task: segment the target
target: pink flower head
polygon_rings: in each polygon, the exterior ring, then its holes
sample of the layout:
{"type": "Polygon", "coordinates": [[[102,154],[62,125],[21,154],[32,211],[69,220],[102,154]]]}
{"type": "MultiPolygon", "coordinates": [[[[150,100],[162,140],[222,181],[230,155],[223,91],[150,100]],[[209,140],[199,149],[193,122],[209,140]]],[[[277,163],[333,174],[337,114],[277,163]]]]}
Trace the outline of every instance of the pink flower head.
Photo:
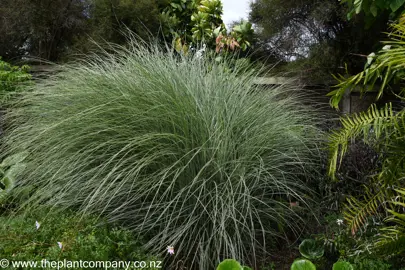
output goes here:
{"type": "Polygon", "coordinates": [[[172,255],[174,254],[174,247],[172,246],[168,246],[167,248],[167,252],[172,255]]]}

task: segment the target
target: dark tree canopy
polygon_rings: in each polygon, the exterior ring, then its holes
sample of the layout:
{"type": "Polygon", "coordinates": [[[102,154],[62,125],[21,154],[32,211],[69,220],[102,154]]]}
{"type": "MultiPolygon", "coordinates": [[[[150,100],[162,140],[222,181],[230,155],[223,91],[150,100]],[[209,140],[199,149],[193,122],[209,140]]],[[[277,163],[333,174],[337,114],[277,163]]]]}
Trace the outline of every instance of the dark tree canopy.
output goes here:
{"type": "Polygon", "coordinates": [[[83,33],[86,27],[86,10],[89,4],[84,0],[3,0],[0,9],[0,18],[2,23],[0,25],[0,34],[1,38],[0,47],[0,55],[7,59],[11,59],[20,57],[24,55],[28,55],[50,60],[56,60],[61,52],[67,47],[71,45],[75,37],[83,33]]]}
{"type": "Polygon", "coordinates": [[[166,0],[1,0],[0,11],[0,55],[6,60],[18,60],[24,56],[35,57],[47,60],[56,61],[60,60],[66,53],[78,50],[85,51],[90,45],[89,39],[91,38],[97,41],[103,40],[122,44],[125,40],[123,33],[127,28],[145,40],[150,36],[157,36],[160,26],[159,15],[160,17],[159,3],[164,4],[166,0]]]}
{"type": "Polygon", "coordinates": [[[262,41],[269,53],[284,61],[297,60],[298,68],[302,70],[311,69],[310,74],[314,74],[314,69],[324,74],[337,71],[337,68],[342,67],[346,64],[356,72],[364,66],[364,59],[361,55],[366,55],[375,49],[388,27],[388,16],[382,13],[368,30],[365,26],[365,22],[361,14],[349,21],[346,16],[349,11],[346,5],[342,5],[340,1],[336,0],[256,0],[251,6],[250,20],[257,26],[262,41]]]}
{"type": "Polygon", "coordinates": [[[117,43],[121,43],[125,42],[125,38],[122,32],[127,28],[143,39],[147,39],[151,36],[157,36],[160,26],[159,15],[160,17],[159,3],[163,3],[163,0],[93,0],[90,11],[89,26],[91,31],[91,35],[97,39],[102,38],[109,41],[117,43]]]}
{"type": "MultiPolygon", "coordinates": [[[[156,37],[167,29],[164,11],[175,7],[184,2],[188,5],[193,2],[183,0],[1,0],[0,11],[0,55],[6,60],[19,60],[26,56],[55,61],[59,61],[71,53],[88,51],[92,44],[89,40],[106,41],[123,44],[127,41],[123,32],[129,29],[146,41],[150,37],[156,37]]],[[[327,73],[335,72],[337,67],[343,67],[346,63],[355,73],[363,67],[364,60],[360,55],[367,55],[378,47],[378,41],[384,38],[383,32],[387,30],[389,16],[392,10],[384,9],[378,10],[378,15],[373,20],[372,26],[366,29],[366,17],[371,14],[363,12],[348,20],[347,16],[351,11],[351,7],[336,0],[256,0],[251,5],[250,21],[255,24],[257,31],[254,48],[267,58],[285,61],[297,60],[297,69],[303,70],[317,68],[327,73]]],[[[190,24],[190,14],[179,13],[178,17],[179,23],[190,24]]],[[[362,8],[367,7],[364,0],[362,8]]],[[[181,11],[188,12],[189,8],[181,11]]],[[[399,8],[396,12],[402,12],[399,8]]]]}

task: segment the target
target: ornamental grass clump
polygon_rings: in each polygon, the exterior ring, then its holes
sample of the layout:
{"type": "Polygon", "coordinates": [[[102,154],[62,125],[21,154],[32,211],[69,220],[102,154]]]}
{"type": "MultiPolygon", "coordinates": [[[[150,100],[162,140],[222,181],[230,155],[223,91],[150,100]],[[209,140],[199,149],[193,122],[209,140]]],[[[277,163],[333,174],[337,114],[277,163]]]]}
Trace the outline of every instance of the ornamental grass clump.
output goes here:
{"type": "Polygon", "coordinates": [[[165,252],[168,245],[175,248],[168,262],[175,264],[181,262],[193,268],[211,269],[224,258],[234,258],[245,263],[263,251],[272,239],[285,238],[289,232],[299,232],[305,225],[298,212],[307,206],[312,193],[305,183],[315,176],[320,157],[318,146],[320,134],[314,123],[317,119],[311,109],[300,104],[287,86],[264,89],[254,84],[255,71],[226,68],[227,63],[181,56],[157,48],[132,45],[130,49],[121,48],[98,56],[91,56],[86,61],[65,66],[61,72],[42,82],[26,93],[20,103],[7,117],[14,124],[4,141],[7,145],[3,153],[10,154],[24,151],[29,153],[24,162],[26,166],[14,188],[15,194],[22,193],[26,196],[22,209],[27,211],[40,206],[75,209],[80,213],[89,213],[102,215],[112,221],[121,222],[143,236],[149,237],[148,247],[157,255],[165,252]]]}

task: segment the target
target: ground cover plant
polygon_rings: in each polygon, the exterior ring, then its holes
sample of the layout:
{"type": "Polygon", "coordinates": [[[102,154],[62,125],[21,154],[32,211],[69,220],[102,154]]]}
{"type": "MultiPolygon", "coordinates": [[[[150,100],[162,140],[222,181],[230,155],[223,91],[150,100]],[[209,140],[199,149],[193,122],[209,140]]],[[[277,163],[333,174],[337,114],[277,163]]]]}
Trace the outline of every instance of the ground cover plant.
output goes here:
{"type": "MultiPolygon", "coordinates": [[[[142,241],[134,237],[133,233],[128,230],[122,228],[110,226],[94,217],[79,218],[72,212],[59,213],[43,211],[37,211],[28,215],[2,215],[0,218],[0,251],[2,258],[11,261],[35,261],[39,264],[42,260],[47,259],[44,263],[44,269],[56,269],[51,267],[50,262],[55,261],[108,261],[112,262],[117,261],[146,261],[157,261],[160,259],[149,255],[142,249],[142,241]]],[[[22,269],[14,267],[10,264],[7,269],[22,269]]],[[[87,269],[78,267],[74,269],[87,269]]],[[[30,269],[30,267],[26,267],[23,269],[30,269]]]]}
{"type": "Polygon", "coordinates": [[[254,71],[226,68],[227,62],[219,62],[190,55],[186,57],[154,47],[142,47],[133,43],[128,49],[116,48],[112,52],[90,57],[85,61],[65,66],[64,70],[27,91],[19,104],[6,117],[12,125],[4,139],[3,156],[27,151],[28,155],[23,161],[26,166],[12,191],[14,198],[24,193],[23,210],[45,207],[77,209],[79,213],[89,213],[103,215],[111,221],[120,222],[148,239],[147,247],[156,255],[166,252],[167,245],[175,247],[175,254],[169,257],[167,264],[182,264],[201,269],[213,269],[223,258],[232,257],[252,266],[268,246],[300,232],[306,223],[300,215],[306,208],[307,214],[312,193],[305,183],[316,178],[320,159],[319,143],[323,133],[314,125],[318,120],[314,109],[302,105],[286,85],[266,90],[254,84],[254,71]]]}

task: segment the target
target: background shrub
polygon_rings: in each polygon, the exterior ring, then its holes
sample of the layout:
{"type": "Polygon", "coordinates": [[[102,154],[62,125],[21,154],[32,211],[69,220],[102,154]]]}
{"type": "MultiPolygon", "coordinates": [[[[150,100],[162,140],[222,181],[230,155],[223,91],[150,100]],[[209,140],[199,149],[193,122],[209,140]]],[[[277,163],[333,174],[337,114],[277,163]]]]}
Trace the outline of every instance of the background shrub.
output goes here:
{"type": "Polygon", "coordinates": [[[4,105],[3,103],[9,99],[15,92],[21,89],[22,83],[30,80],[31,76],[28,72],[30,67],[26,65],[20,67],[18,66],[13,66],[6,62],[2,61],[0,56],[0,105],[4,105]]]}
{"type": "Polygon", "coordinates": [[[45,81],[36,85],[33,91],[27,92],[18,107],[6,117],[14,124],[5,140],[6,146],[3,153],[12,154],[25,150],[30,153],[25,161],[26,169],[16,185],[22,188],[32,188],[31,196],[25,203],[26,210],[46,204],[63,208],[76,208],[82,212],[103,214],[112,221],[120,221],[149,238],[148,246],[156,254],[167,246],[174,246],[176,251],[172,264],[181,260],[191,267],[211,269],[225,257],[235,258],[246,264],[249,259],[253,261],[271,244],[301,231],[305,224],[300,215],[310,202],[312,193],[305,182],[316,178],[320,157],[318,147],[322,134],[314,124],[319,120],[313,109],[302,105],[292,90],[285,86],[266,90],[254,85],[253,71],[227,68],[227,63],[189,57],[185,58],[156,48],[134,47],[117,49],[113,53],[95,56],[82,63],[65,66],[64,71],[45,81]]]}
{"type": "Polygon", "coordinates": [[[391,264],[389,264],[379,259],[363,259],[361,260],[355,260],[355,269],[358,270],[388,270],[393,269],[391,264]]]}

